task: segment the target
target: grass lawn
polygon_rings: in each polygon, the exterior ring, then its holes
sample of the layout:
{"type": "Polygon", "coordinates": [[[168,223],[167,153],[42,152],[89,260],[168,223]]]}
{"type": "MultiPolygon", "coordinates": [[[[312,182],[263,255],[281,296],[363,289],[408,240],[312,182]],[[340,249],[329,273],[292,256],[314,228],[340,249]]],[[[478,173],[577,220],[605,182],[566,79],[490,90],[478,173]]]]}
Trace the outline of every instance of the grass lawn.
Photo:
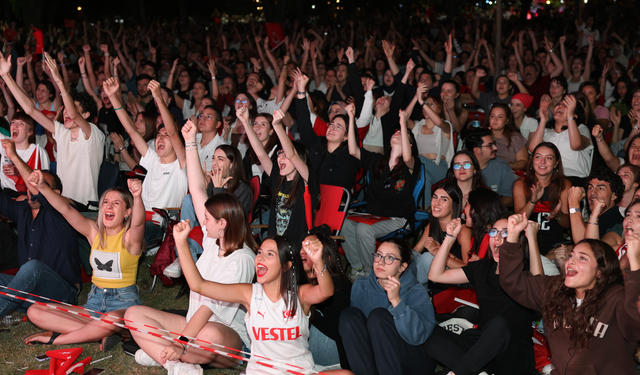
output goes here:
{"type": "MultiPolygon", "coordinates": [[[[137,364],[132,356],[126,355],[119,344],[106,354],[99,350],[99,343],[54,346],[40,345],[29,346],[23,343],[24,337],[41,329],[29,322],[11,327],[11,332],[0,332],[0,374],[24,374],[27,369],[48,369],[49,361],[38,362],[34,357],[43,354],[48,350],[76,347],[82,347],[84,351],[80,358],[81,360],[90,355],[94,361],[112,355],[112,357],[87,367],[86,370],[96,367],[105,369],[104,375],[119,374],[167,374],[163,367],[144,367],[137,364]]],[[[151,294],[146,294],[151,285],[152,279],[149,273],[149,268],[145,265],[140,265],[137,284],[139,288],[143,305],[149,306],[160,309],[188,309],[188,293],[179,299],[174,299],[180,286],[166,288],[158,280],[158,284],[151,294]]],[[[241,369],[211,370],[205,373],[214,374],[236,375],[240,373],[241,369]]],[[[85,283],[80,296],[79,305],[85,304],[91,283],[85,283]]],[[[14,313],[16,317],[24,314],[14,313]]]]}

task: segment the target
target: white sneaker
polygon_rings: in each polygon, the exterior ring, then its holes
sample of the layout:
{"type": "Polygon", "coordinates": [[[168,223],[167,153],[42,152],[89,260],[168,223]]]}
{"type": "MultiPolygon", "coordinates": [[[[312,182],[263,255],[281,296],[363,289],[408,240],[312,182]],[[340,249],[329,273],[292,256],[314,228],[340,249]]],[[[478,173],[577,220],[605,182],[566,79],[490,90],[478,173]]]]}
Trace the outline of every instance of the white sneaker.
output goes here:
{"type": "Polygon", "coordinates": [[[140,365],[148,367],[155,367],[162,366],[152,358],[145,352],[142,349],[138,349],[135,354],[135,361],[140,365]]]}
{"type": "Polygon", "coordinates": [[[350,273],[349,271],[348,278],[353,282],[354,282],[358,279],[364,277],[368,277],[369,274],[370,273],[364,270],[358,271],[356,269],[352,268],[351,267],[350,273]]]}
{"type": "Polygon", "coordinates": [[[178,278],[182,276],[182,271],[179,259],[177,258],[176,257],[175,261],[168,266],[163,270],[163,274],[168,277],[173,278],[178,278]]]}
{"type": "MultiPolygon", "coordinates": [[[[200,365],[182,362],[174,362],[169,365],[164,367],[168,370],[168,375],[203,375],[203,370],[200,365]]],[[[166,363],[169,364],[169,362],[166,363]]]]}

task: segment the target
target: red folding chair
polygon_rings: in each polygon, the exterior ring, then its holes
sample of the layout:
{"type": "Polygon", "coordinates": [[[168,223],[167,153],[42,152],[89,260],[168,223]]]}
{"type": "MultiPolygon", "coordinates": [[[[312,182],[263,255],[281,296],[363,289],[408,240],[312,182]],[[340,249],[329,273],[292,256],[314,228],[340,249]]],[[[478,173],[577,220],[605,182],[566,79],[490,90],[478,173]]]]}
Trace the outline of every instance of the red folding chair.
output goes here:
{"type": "Polygon", "coordinates": [[[316,213],[314,224],[314,226],[319,226],[326,223],[331,229],[338,236],[344,221],[350,201],[350,194],[348,190],[342,187],[322,184],[320,186],[320,207],[316,213]],[[343,197],[346,193],[346,200],[343,206],[343,197]]]}

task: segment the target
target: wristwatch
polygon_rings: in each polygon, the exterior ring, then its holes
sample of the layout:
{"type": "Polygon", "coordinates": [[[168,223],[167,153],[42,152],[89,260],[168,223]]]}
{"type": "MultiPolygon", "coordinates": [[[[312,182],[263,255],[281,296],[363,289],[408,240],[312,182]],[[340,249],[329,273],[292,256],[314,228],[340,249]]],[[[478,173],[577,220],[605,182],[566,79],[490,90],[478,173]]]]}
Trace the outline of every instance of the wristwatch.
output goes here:
{"type": "MultiPolygon", "coordinates": [[[[178,340],[189,343],[189,339],[188,338],[184,336],[180,336],[179,338],[178,336],[178,340]]],[[[182,355],[184,355],[186,353],[188,346],[188,345],[180,343],[183,346],[184,350],[182,355]]]]}
{"type": "Polygon", "coordinates": [[[581,212],[580,208],[569,208],[569,213],[572,214],[581,212]]]}

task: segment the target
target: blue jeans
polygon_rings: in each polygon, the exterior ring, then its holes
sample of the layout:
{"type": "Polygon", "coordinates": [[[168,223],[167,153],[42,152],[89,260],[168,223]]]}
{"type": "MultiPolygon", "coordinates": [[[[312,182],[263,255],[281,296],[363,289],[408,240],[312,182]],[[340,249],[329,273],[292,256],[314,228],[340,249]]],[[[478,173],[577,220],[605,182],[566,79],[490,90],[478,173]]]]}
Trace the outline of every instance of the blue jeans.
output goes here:
{"type": "Polygon", "coordinates": [[[412,250],[412,261],[410,267],[416,267],[416,277],[419,282],[428,290],[428,275],[431,264],[434,258],[432,254],[425,249],[422,254],[418,253],[416,250],[412,250]]]}
{"type": "Polygon", "coordinates": [[[314,326],[312,324],[309,328],[309,350],[313,355],[314,363],[323,366],[330,366],[340,363],[340,359],[336,342],[325,335],[314,326]]]}
{"type": "Polygon", "coordinates": [[[437,165],[434,161],[425,157],[421,155],[420,157],[421,161],[425,168],[425,178],[424,207],[430,207],[432,193],[431,192],[432,185],[445,178],[448,170],[447,162],[445,160],[441,160],[437,165]]]}
{"type": "MultiPolygon", "coordinates": [[[[79,290],[69,283],[45,264],[38,260],[31,260],[21,266],[17,274],[13,276],[0,273],[0,284],[7,287],[72,304],[77,304],[79,290]]],[[[0,296],[0,318],[10,313],[14,310],[25,312],[32,304],[32,303],[15,299],[10,297],[0,296]]],[[[37,301],[46,302],[48,301],[28,296],[2,289],[3,292],[33,299],[37,301]]]]}
{"type": "Polygon", "coordinates": [[[141,305],[141,302],[137,285],[131,285],[127,287],[119,288],[102,288],[98,287],[94,283],[89,293],[87,303],[83,306],[86,308],[97,312],[91,312],[91,316],[98,317],[102,316],[98,312],[104,313],[112,311],[121,310],[137,305],[141,305]]]}
{"type": "MultiPolygon", "coordinates": [[[[200,225],[193,205],[192,196],[189,194],[184,197],[182,204],[182,207],[180,213],[180,220],[190,220],[190,225],[192,230],[196,226],[200,225]]],[[[198,260],[198,255],[202,254],[203,250],[202,246],[194,240],[188,237],[187,240],[191,254],[193,258],[194,262],[198,260]]],[[[175,250],[177,256],[177,247],[175,250]]]]}

